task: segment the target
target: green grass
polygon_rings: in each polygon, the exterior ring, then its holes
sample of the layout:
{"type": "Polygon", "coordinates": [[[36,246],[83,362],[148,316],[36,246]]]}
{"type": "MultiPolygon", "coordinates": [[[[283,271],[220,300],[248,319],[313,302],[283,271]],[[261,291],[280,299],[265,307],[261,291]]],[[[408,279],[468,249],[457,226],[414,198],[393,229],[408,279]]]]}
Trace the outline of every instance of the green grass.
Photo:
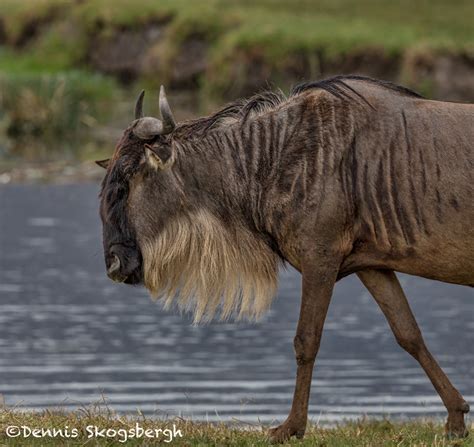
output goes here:
{"type": "Polygon", "coordinates": [[[24,26],[34,18],[41,20],[56,11],[55,15],[61,18],[78,19],[80,24],[91,30],[100,21],[102,26],[111,27],[124,26],[137,28],[151,21],[161,20],[167,17],[184,17],[193,22],[209,25],[209,16],[225,23],[229,17],[237,19],[238,25],[233,29],[222,30],[226,33],[242,35],[242,41],[260,41],[270,34],[280,37],[279,45],[312,45],[319,42],[326,43],[345,49],[349,41],[364,43],[370,42],[390,47],[400,48],[421,40],[438,45],[472,46],[474,37],[472,31],[473,2],[466,0],[456,0],[449,2],[442,0],[400,0],[396,2],[388,0],[296,0],[289,2],[285,0],[207,0],[199,2],[190,2],[186,0],[138,0],[131,2],[124,0],[100,0],[77,2],[70,0],[3,0],[0,4],[0,17],[7,17],[5,24],[9,36],[12,40],[20,34],[24,26]]]}
{"type": "Polygon", "coordinates": [[[474,2],[467,0],[457,0],[449,2],[442,0],[400,0],[396,2],[389,0],[313,0],[258,0],[208,0],[197,2],[182,0],[136,0],[132,2],[125,0],[99,0],[79,2],[64,0],[1,0],[0,5],[0,16],[3,20],[9,42],[14,42],[32,22],[50,21],[56,23],[56,28],[37,39],[30,51],[50,56],[43,60],[43,64],[75,65],[80,59],[80,53],[86,51],[87,46],[83,41],[97,33],[106,33],[121,27],[139,29],[149,22],[171,20],[170,45],[196,32],[207,33],[210,39],[215,61],[222,61],[237,48],[257,47],[265,50],[267,58],[276,61],[295,51],[311,51],[321,49],[328,54],[341,54],[358,48],[371,47],[381,48],[388,52],[399,53],[407,48],[421,44],[431,48],[472,49],[474,42],[471,19],[474,15],[474,2]],[[75,36],[68,41],[64,28],[68,28],[76,30],[75,36]],[[66,53],[55,57],[53,53],[66,53]]]}
{"type": "MultiPolygon", "coordinates": [[[[171,433],[165,432],[157,439],[130,439],[125,443],[120,443],[118,439],[124,439],[125,432],[139,424],[142,429],[168,429],[173,431],[173,426],[182,433],[182,438],[178,434],[169,445],[186,446],[265,446],[269,444],[266,434],[268,427],[259,424],[247,425],[241,423],[221,424],[200,423],[177,418],[173,420],[160,420],[147,418],[139,413],[134,417],[120,417],[107,410],[99,410],[96,406],[71,413],[45,411],[40,413],[23,412],[8,410],[0,411],[0,444],[7,446],[41,446],[122,445],[132,446],[139,445],[166,445],[165,439],[170,439],[171,433]],[[69,430],[69,437],[77,428],[77,438],[49,437],[35,438],[31,435],[26,438],[22,436],[10,439],[6,434],[7,427],[12,426],[18,427],[25,426],[31,429],[56,429],[69,430]],[[110,433],[111,438],[88,438],[87,426],[116,430],[118,433],[110,433]]],[[[443,435],[443,425],[429,422],[394,423],[387,420],[383,421],[362,420],[357,422],[348,422],[333,428],[324,428],[309,424],[304,440],[292,439],[287,445],[330,447],[349,447],[353,446],[378,447],[422,447],[426,446],[445,447],[465,447],[474,445],[472,437],[460,440],[449,440],[443,435]]]]}
{"type": "Polygon", "coordinates": [[[424,43],[434,48],[469,48],[474,44],[473,26],[462,18],[463,14],[474,15],[474,7],[472,2],[457,1],[457,7],[444,1],[422,2],[413,2],[404,0],[395,2],[375,0],[347,1],[322,1],[310,2],[301,0],[296,2],[268,1],[263,0],[259,2],[252,2],[233,1],[241,19],[239,27],[228,33],[232,45],[244,46],[261,45],[273,53],[272,57],[279,57],[292,51],[320,48],[329,53],[338,54],[364,47],[380,47],[389,52],[400,52],[408,47],[424,43]],[[237,5],[241,8],[243,3],[248,3],[249,7],[240,11],[237,5]]]}
{"type": "Polygon", "coordinates": [[[74,153],[81,150],[84,141],[97,126],[104,123],[110,114],[108,108],[112,98],[117,98],[117,90],[113,81],[100,75],[77,71],[70,71],[63,73],[49,74],[0,72],[0,145],[0,157],[5,158],[41,159],[46,160],[62,152],[74,153]]]}
{"type": "Polygon", "coordinates": [[[2,0],[0,3],[0,12],[7,39],[10,43],[16,43],[28,25],[40,22],[47,20],[50,15],[57,15],[58,11],[71,7],[74,4],[72,0],[2,0]]]}

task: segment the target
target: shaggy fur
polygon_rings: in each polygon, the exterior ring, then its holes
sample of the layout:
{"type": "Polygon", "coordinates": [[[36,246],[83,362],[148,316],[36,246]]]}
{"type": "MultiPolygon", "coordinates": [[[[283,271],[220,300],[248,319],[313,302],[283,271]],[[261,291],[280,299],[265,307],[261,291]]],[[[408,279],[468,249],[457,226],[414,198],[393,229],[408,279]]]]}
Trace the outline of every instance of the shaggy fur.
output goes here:
{"type": "Polygon", "coordinates": [[[139,240],[144,266],[144,283],[155,298],[163,297],[167,308],[176,303],[180,309],[194,312],[194,322],[211,320],[220,307],[220,318],[226,319],[233,315],[239,318],[257,319],[267,310],[277,289],[278,265],[278,257],[268,247],[243,227],[232,231],[225,227],[211,213],[199,211],[191,215],[173,220],[152,240],[139,240]]]}

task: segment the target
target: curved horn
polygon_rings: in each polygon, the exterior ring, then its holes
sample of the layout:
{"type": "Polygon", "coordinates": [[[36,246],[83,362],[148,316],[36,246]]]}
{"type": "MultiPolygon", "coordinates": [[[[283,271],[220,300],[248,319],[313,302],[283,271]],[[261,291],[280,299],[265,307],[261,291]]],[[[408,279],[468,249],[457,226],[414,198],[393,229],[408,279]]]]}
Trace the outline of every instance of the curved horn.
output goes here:
{"type": "Polygon", "coordinates": [[[171,132],[176,127],[176,123],[167,100],[165,91],[164,86],[160,86],[159,103],[159,107],[163,122],[163,133],[166,134],[171,132]]]}
{"type": "Polygon", "coordinates": [[[143,117],[143,102],[145,91],[146,90],[142,90],[137,100],[135,107],[135,119],[138,119],[143,117]]]}
{"type": "Polygon", "coordinates": [[[136,121],[136,122],[133,128],[133,132],[138,138],[147,140],[152,138],[157,135],[163,134],[163,123],[159,119],[152,117],[145,117],[136,121]]]}

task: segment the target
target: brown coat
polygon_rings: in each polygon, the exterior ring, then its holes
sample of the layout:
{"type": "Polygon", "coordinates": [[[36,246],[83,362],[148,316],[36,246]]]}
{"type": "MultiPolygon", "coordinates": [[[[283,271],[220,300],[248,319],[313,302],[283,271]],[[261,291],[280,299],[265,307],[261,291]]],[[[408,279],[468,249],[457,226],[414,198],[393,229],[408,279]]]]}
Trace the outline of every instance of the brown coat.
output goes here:
{"type": "Polygon", "coordinates": [[[278,263],[289,262],[302,273],[303,292],[295,345],[298,370],[292,410],[286,421],[269,433],[273,441],[281,441],[305,434],[311,376],[333,287],[338,279],[355,272],[380,305],[400,345],[421,363],[448,410],[447,432],[460,436],[466,433],[463,415],[470,409],[428,351],[394,271],[459,284],[474,286],[474,106],[426,100],[410,90],[386,82],[351,76],[297,86],[289,98],[270,92],[231,105],[211,116],[175,126],[163,89],[159,103],[164,119],[141,118],[141,96],[137,106],[137,120],[126,130],[109,164],[101,195],[101,214],[104,225],[104,249],[110,278],[131,283],[142,282],[156,295],[195,312],[196,320],[212,317],[217,310],[224,317],[231,315],[257,317],[267,308],[276,287],[278,263]]]}

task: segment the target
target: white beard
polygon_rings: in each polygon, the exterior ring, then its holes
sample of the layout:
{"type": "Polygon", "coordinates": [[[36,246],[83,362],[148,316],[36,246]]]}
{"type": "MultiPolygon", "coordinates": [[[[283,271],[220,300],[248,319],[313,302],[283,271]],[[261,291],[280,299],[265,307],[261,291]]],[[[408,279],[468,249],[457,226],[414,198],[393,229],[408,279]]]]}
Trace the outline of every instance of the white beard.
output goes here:
{"type": "Polygon", "coordinates": [[[219,317],[224,320],[234,315],[237,319],[246,318],[253,320],[258,319],[269,307],[277,289],[279,258],[267,245],[243,227],[228,229],[215,217],[206,211],[199,211],[171,222],[153,239],[139,240],[144,269],[144,283],[154,298],[164,298],[165,308],[175,304],[182,310],[194,312],[194,322],[209,321],[219,309],[219,317]]]}

